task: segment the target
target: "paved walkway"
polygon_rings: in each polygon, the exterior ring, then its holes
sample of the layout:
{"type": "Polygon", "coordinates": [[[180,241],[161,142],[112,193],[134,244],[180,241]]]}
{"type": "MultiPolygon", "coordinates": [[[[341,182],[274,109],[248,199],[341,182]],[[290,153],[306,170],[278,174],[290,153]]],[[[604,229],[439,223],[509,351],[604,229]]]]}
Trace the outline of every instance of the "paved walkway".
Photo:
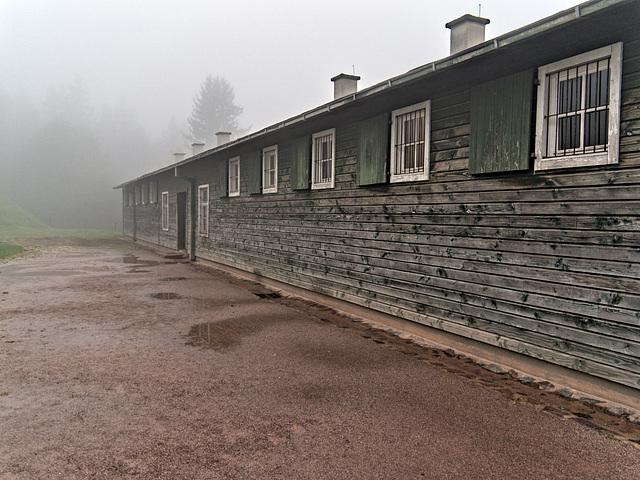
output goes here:
{"type": "Polygon", "coordinates": [[[167,260],[124,241],[105,249],[75,247],[39,257],[15,260],[0,267],[0,479],[98,478],[289,479],[640,479],[640,450],[579,423],[522,402],[515,402],[494,388],[439,367],[424,354],[370,333],[358,324],[331,322],[332,312],[279,298],[259,285],[236,280],[225,274],[167,260]]]}

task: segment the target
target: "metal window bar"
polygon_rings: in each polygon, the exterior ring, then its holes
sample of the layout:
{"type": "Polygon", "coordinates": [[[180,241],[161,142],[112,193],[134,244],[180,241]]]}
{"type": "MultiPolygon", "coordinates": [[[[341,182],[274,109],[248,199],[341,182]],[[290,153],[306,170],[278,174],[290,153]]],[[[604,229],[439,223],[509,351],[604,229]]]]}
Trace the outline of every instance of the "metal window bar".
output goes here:
{"type": "Polygon", "coordinates": [[[275,185],[276,174],[275,157],[275,150],[269,150],[264,152],[263,169],[264,188],[273,188],[275,185]]]}
{"type": "Polygon", "coordinates": [[[425,159],[425,118],[426,114],[425,109],[422,109],[397,116],[395,124],[395,160],[394,170],[395,174],[402,174],[419,173],[424,171],[425,159]]]}
{"type": "Polygon", "coordinates": [[[232,193],[237,193],[239,190],[239,177],[238,173],[239,165],[239,160],[235,160],[229,163],[229,169],[230,173],[229,192],[232,193]]]}
{"type": "Polygon", "coordinates": [[[200,204],[199,221],[200,219],[199,225],[200,233],[206,233],[208,230],[207,222],[208,224],[208,190],[203,187],[200,191],[200,204]]]}
{"type": "Polygon", "coordinates": [[[314,156],[315,160],[314,167],[314,180],[316,184],[324,184],[332,182],[332,144],[333,140],[331,134],[315,138],[314,145],[314,156]]]}
{"type": "Polygon", "coordinates": [[[546,100],[548,113],[544,121],[547,134],[547,157],[557,157],[591,153],[606,152],[608,139],[609,90],[610,58],[603,59],[574,66],[548,75],[546,80],[552,87],[546,100]]]}

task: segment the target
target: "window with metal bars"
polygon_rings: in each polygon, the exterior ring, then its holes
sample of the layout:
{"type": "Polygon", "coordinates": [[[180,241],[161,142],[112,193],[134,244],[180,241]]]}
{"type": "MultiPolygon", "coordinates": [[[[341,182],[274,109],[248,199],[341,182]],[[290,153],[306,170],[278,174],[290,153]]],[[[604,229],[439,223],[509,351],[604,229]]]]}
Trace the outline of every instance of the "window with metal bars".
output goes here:
{"type": "Polygon", "coordinates": [[[169,192],[162,192],[162,208],[161,217],[162,215],[161,221],[163,230],[168,231],[169,229],[169,192]]]}
{"type": "Polygon", "coordinates": [[[208,236],[209,214],[209,185],[202,185],[198,187],[198,228],[200,236],[208,236]]]}
{"type": "Polygon", "coordinates": [[[150,185],[150,202],[154,204],[158,202],[158,186],[157,182],[151,182],[150,185]]]}
{"type": "Polygon", "coordinates": [[[231,196],[240,196],[240,157],[235,157],[230,159],[229,158],[228,167],[228,194],[231,198],[231,196]]]}
{"type": "Polygon", "coordinates": [[[263,149],[262,156],[262,166],[263,170],[262,175],[262,193],[277,193],[277,145],[275,145],[270,147],[263,149]]]}
{"type": "Polygon", "coordinates": [[[556,168],[617,163],[621,70],[621,44],[616,44],[545,66],[539,69],[538,113],[536,130],[536,169],[556,168]]]}
{"type": "Polygon", "coordinates": [[[392,114],[391,149],[391,182],[426,180],[429,174],[429,134],[430,102],[426,101],[419,104],[396,110],[392,114]]]}
{"type": "Polygon", "coordinates": [[[312,189],[333,188],[335,183],[334,175],[335,169],[335,129],[332,129],[317,133],[312,136],[312,189]]]}

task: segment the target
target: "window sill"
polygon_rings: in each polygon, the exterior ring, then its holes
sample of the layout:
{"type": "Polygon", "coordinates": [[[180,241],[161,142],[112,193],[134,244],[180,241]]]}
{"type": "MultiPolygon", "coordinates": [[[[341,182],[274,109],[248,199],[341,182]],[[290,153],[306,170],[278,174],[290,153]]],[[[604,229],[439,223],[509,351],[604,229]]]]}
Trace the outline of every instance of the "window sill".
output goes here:
{"type": "Polygon", "coordinates": [[[586,154],[560,157],[546,158],[536,158],[535,163],[535,171],[542,171],[560,169],[574,168],[606,165],[618,163],[618,159],[609,153],[603,152],[604,153],[586,154]]]}
{"type": "Polygon", "coordinates": [[[420,173],[418,174],[392,175],[391,175],[390,179],[390,183],[401,183],[412,182],[427,181],[429,178],[428,174],[424,173],[420,173]]]}
{"type": "Polygon", "coordinates": [[[316,185],[312,185],[311,188],[313,190],[325,189],[329,189],[334,188],[334,184],[314,184],[316,185]]]}

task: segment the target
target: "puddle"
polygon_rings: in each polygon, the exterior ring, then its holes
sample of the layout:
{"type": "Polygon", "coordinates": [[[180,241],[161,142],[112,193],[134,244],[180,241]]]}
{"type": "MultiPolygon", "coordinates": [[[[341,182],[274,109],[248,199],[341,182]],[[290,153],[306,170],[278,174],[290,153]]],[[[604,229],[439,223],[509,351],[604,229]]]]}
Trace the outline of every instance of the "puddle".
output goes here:
{"type": "Polygon", "coordinates": [[[278,293],[274,292],[270,293],[253,293],[257,296],[262,299],[275,299],[282,298],[282,295],[278,293]]]}
{"type": "Polygon", "coordinates": [[[66,276],[82,274],[82,271],[70,270],[28,270],[30,271],[17,272],[13,275],[20,276],[66,276]]]}
{"type": "Polygon", "coordinates": [[[144,265],[151,266],[158,265],[162,262],[151,260],[142,260],[134,255],[125,255],[121,257],[114,257],[106,260],[115,263],[121,263],[133,265],[133,264],[138,265],[144,265]]]}
{"type": "Polygon", "coordinates": [[[239,345],[243,338],[254,334],[273,324],[272,322],[251,318],[246,319],[238,319],[200,324],[191,327],[189,334],[190,340],[186,345],[199,346],[204,346],[218,350],[220,350],[239,345]]]}
{"type": "Polygon", "coordinates": [[[186,280],[186,277],[166,277],[168,278],[163,278],[159,280],[169,282],[186,280]]]}
{"type": "Polygon", "coordinates": [[[170,292],[158,292],[160,293],[155,293],[151,294],[151,297],[155,299],[164,300],[178,299],[182,297],[176,293],[170,292]]]}

